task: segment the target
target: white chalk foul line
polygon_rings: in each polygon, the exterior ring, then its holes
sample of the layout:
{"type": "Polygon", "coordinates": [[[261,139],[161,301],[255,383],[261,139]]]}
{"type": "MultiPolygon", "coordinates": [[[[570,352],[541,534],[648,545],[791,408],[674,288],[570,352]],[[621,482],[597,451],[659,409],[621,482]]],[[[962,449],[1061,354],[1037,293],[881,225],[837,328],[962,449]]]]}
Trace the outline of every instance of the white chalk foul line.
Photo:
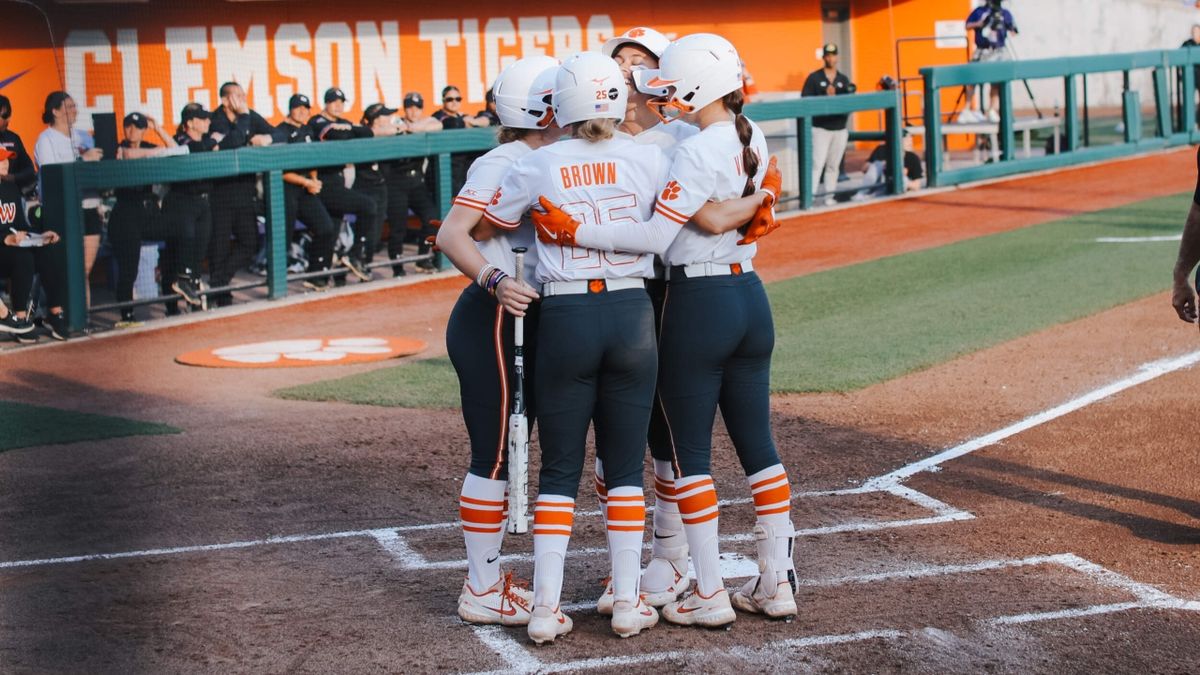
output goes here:
{"type": "MultiPolygon", "coordinates": [[[[1200,612],[1200,602],[1181,599],[1102,567],[1073,554],[1057,554],[1014,559],[989,560],[975,563],[925,566],[880,573],[820,579],[801,580],[799,585],[811,587],[830,587],[904,579],[914,579],[1044,565],[1056,565],[1080,572],[1100,585],[1125,590],[1136,597],[1136,601],[1094,605],[1063,610],[1016,614],[982,620],[984,625],[1015,625],[1100,615],[1139,609],[1170,609],[1200,612]]],[[[529,652],[517,631],[506,631],[496,627],[476,628],[475,632],[486,645],[505,660],[507,668],[488,673],[514,672],[529,673],[571,672],[642,664],[675,659],[695,659],[706,654],[708,650],[651,652],[627,657],[612,657],[551,663],[540,660],[529,652]]],[[[757,654],[779,655],[791,650],[860,642],[879,639],[894,640],[919,634],[921,630],[876,629],[846,634],[817,635],[773,641],[757,647],[737,647],[726,652],[748,661],[757,654]]],[[[572,610],[593,608],[594,604],[579,603],[568,607],[572,610]]]]}
{"type": "Polygon", "coordinates": [[[1131,237],[1101,237],[1094,240],[1097,243],[1141,243],[1164,242],[1179,242],[1182,238],[1182,234],[1178,235],[1153,236],[1131,237]]]}
{"type": "Polygon", "coordinates": [[[890,486],[905,480],[918,473],[936,468],[946,462],[990,446],[1018,434],[1074,412],[1126,390],[1165,375],[1194,365],[1200,361],[1200,351],[1195,351],[1182,356],[1151,362],[1140,367],[1137,373],[1089,392],[1081,396],[996,431],[955,446],[937,454],[866,482],[863,486],[864,491],[885,490],[890,486]]]}

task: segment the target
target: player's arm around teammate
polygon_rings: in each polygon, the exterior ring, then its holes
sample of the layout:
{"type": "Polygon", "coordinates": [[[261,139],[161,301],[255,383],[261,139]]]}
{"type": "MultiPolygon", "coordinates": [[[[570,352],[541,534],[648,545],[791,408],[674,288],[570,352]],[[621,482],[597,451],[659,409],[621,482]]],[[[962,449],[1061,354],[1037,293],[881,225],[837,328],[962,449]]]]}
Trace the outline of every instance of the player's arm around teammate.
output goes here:
{"type": "Polygon", "coordinates": [[[772,440],[769,416],[769,371],[775,336],[771,311],[762,283],[753,271],[754,244],[739,245],[737,233],[709,234],[687,223],[705,202],[752,194],[764,178],[760,160],[767,155],[763,132],[743,116],[739,60],[733,47],[720,36],[701,34],[684,37],[666,49],[657,82],[672,89],[662,106],[696,114],[702,132],[682,142],[676,152],[668,180],[656,203],[654,218],[645,224],[619,223],[604,227],[582,222],[575,230],[549,228],[545,235],[580,245],[631,251],[661,251],[668,270],[668,291],[661,324],[659,394],[671,431],[677,472],[676,493],[698,582],[693,594],[662,609],[666,620],[685,625],[720,626],[736,619],[732,607],[780,618],[795,614],[789,482],[772,440]],[[754,530],[761,572],[730,600],[721,578],[717,537],[717,498],[711,474],[711,431],[718,406],[748,480],[758,516],[754,530]]]}
{"type": "Polygon", "coordinates": [[[1197,186],[1184,228],[1177,259],[1173,273],[1173,288],[1172,303],[1180,319],[1196,325],[1198,316],[1196,294],[1190,283],[1189,277],[1200,261],[1200,149],[1197,156],[1198,173],[1197,186]]]}
{"type": "MultiPolygon", "coordinates": [[[[505,526],[508,481],[507,434],[513,358],[513,322],[508,315],[524,316],[527,325],[525,348],[529,364],[535,359],[536,309],[537,291],[528,284],[516,281],[514,246],[532,249],[525,261],[530,273],[536,264],[532,226],[526,222],[514,230],[498,232],[481,243],[471,237],[507,171],[516,159],[553,140],[562,132],[554,125],[548,92],[552,87],[559,62],[549,57],[534,57],[513,62],[494,82],[502,124],[499,146],[474,162],[438,234],[437,245],[472,284],[465,288],[452,311],[447,329],[447,349],[459,379],[463,414],[471,444],[471,462],[460,494],[460,512],[468,562],[468,575],[459,598],[458,613],[464,621],[489,624],[526,625],[532,608],[532,595],[501,572],[498,562],[505,526]]],[[[533,416],[533,401],[526,406],[533,416]]]]}
{"type": "MultiPolygon", "coordinates": [[[[548,642],[571,630],[571,620],[559,610],[564,563],[582,471],[588,427],[594,424],[597,452],[604,462],[609,493],[605,510],[614,594],[612,630],[624,638],[656,624],[657,613],[642,602],[639,592],[640,562],[646,512],[642,483],[646,438],[657,367],[653,314],[644,281],[654,273],[651,256],[538,244],[537,280],[543,283],[535,382],[542,464],[534,513],[534,608],[527,632],[536,643],[548,642]]],[[[558,71],[553,94],[555,117],[573,138],[538,149],[515,162],[483,217],[500,228],[518,227],[521,216],[545,193],[584,221],[599,223],[648,218],[657,186],[666,178],[667,162],[662,152],[615,133],[628,95],[615,62],[591,51],[571,57],[558,71]]]]}

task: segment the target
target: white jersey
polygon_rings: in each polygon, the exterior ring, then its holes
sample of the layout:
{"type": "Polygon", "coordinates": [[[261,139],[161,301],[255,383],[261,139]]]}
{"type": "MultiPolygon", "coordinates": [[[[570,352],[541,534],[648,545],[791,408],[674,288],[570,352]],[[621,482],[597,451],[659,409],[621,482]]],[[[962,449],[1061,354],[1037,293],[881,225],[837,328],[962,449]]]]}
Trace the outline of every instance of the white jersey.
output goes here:
{"type": "MultiPolygon", "coordinates": [[[[740,233],[732,231],[719,235],[707,233],[688,222],[708,201],[722,201],[741,197],[747,183],[742,160],[743,145],[739,139],[733,121],[716,123],[680,142],[676,149],[668,178],[657,198],[653,218],[641,223],[621,223],[617,227],[597,228],[581,225],[575,234],[579,244],[606,250],[649,251],[660,253],[666,266],[685,265],[708,262],[727,264],[744,262],[756,255],[756,244],[739,246],[740,233]]],[[[765,174],[768,152],[763,132],[751,122],[752,135],[750,146],[759,159],[759,166],[753,179],[755,189],[760,187],[765,174]]]]}
{"type": "MultiPolygon", "coordinates": [[[[650,218],[658,188],[667,180],[669,161],[657,147],[637,144],[623,135],[595,143],[579,139],[567,139],[538,149],[524,156],[512,166],[484,217],[501,228],[518,228],[522,216],[544,196],[581,222],[602,228],[622,222],[636,223],[650,218]]],[[[541,282],[607,278],[653,278],[653,256],[603,251],[579,247],[562,247],[538,241],[537,279],[541,282]]]]}
{"type": "Polygon", "coordinates": [[[670,160],[674,160],[674,155],[679,143],[699,133],[699,129],[693,125],[680,121],[675,121],[670,123],[661,122],[655,126],[645,130],[633,137],[634,141],[640,144],[652,144],[660,148],[670,160]]]}
{"type": "MultiPolygon", "coordinates": [[[[504,177],[516,161],[532,152],[531,148],[521,140],[500,145],[474,161],[469,168],[465,183],[453,201],[454,204],[484,212],[494,198],[504,177]]],[[[536,287],[534,274],[537,266],[537,255],[534,226],[528,217],[522,217],[517,229],[507,229],[484,241],[475,242],[480,253],[489,263],[498,267],[511,276],[515,274],[515,258],[514,247],[525,247],[528,251],[524,259],[523,279],[536,287]]]]}
{"type": "MultiPolygon", "coordinates": [[[[741,197],[746,186],[746,176],[742,160],[743,147],[733,122],[716,122],[680,144],[675,155],[667,185],[660,196],[655,212],[680,224],[685,223],[709,201],[718,202],[741,197]]],[[[671,266],[710,262],[725,264],[739,263],[751,259],[756,253],[756,243],[740,247],[736,242],[743,236],[734,230],[718,235],[703,232],[690,222],[683,227],[663,256],[664,265],[671,266]]],[[[769,154],[764,135],[759,127],[752,122],[752,134],[750,147],[760,160],[753,181],[755,189],[761,186],[769,154]]]]}

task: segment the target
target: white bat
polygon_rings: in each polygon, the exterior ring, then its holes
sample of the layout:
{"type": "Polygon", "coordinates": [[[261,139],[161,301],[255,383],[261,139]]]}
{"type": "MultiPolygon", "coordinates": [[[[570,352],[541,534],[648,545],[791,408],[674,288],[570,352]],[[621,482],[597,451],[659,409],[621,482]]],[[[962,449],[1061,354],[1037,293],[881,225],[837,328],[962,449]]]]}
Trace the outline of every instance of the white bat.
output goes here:
{"type": "MultiPolygon", "coordinates": [[[[521,534],[528,532],[529,504],[529,468],[528,463],[529,433],[524,391],[524,334],[523,317],[517,316],[514,320],[514,371],[516,380],[511,411],[508,422],[508,533],[521,534]]],[[[518,247],[513,249],[516,254],[516,281],[522,281],[526,248],[518,247]]]]}

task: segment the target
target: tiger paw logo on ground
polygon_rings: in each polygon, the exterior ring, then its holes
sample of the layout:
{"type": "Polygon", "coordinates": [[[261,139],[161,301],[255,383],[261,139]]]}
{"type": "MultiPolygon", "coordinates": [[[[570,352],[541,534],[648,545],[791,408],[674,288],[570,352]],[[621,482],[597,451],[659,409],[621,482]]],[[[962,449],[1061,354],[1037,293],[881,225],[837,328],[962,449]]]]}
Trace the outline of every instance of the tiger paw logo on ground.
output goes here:
{"type": "Polygon", "coordinates": [[[681,185],[676,181],[672,180],[665,186],[661,194],[661,199],[668,201],[676,199],[681,191],[681,185]]]}
{"type": "Polygon", "coordinates": [[[412,355],[423,351],[427,345],[423,341],[407,338],[359,337],[340,338],[311,338],[278,340],[199,350],[176,356],[176,362],[184,365],[223,368],[270,368],[327,365],[345,365],[370,362],[412,355]]]}

